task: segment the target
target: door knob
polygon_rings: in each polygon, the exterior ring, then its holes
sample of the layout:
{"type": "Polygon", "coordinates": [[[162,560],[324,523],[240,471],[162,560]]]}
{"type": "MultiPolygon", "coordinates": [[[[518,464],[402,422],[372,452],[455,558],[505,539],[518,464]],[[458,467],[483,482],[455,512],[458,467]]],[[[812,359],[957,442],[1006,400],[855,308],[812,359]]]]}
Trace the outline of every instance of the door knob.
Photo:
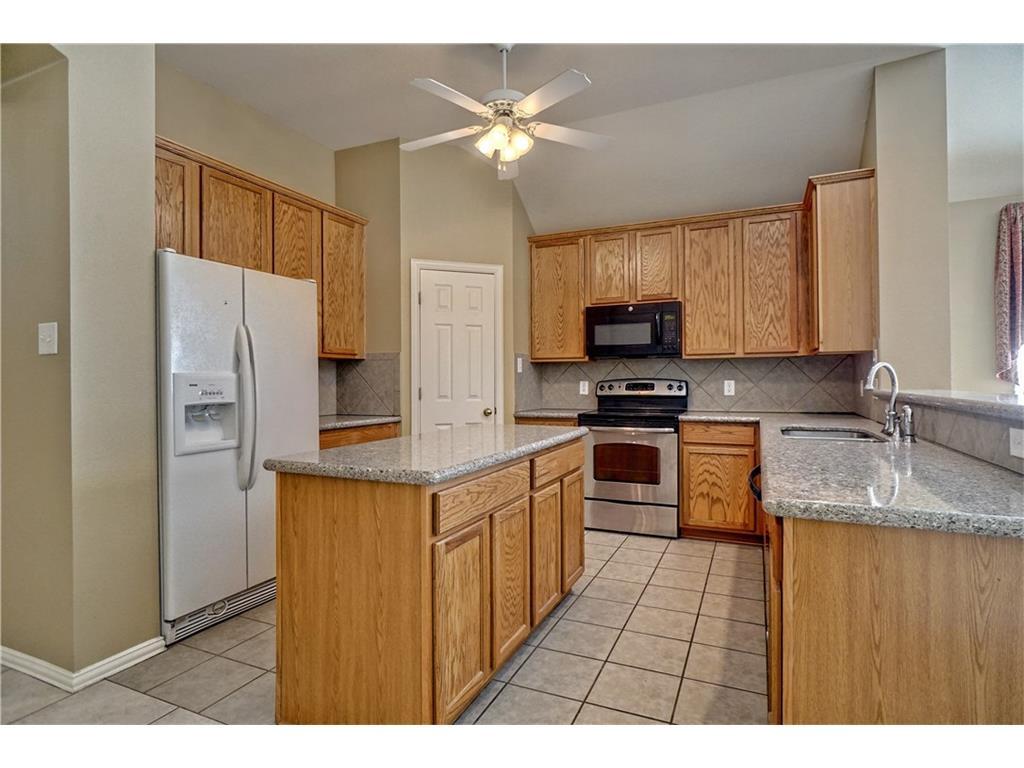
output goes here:
{"type": "Polygon", "coordinates": [[[493,413],[493,409],[489,407],[487,407],[483,410],[483,414],[486,418],[487,417],[491,416],[493,413]]]}

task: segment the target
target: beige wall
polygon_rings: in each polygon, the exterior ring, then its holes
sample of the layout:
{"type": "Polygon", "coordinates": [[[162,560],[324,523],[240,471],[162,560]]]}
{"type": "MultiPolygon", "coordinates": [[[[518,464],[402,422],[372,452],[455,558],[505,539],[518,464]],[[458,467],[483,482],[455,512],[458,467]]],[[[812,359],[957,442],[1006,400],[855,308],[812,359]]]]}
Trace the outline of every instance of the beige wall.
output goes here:
{"type": "Polygon", "coordinates": [[[1012,384],[996,379],[994,345],[995,333],[993,289],[995,256],[999,211],[1006,204],[1020,201],[1020,195],[958,202],[949,206],[950,303],[952,388],[979,392],[1012,393],[1012,384]]]}
{"type": "Polygon", "coordinates": [[[73,667],[71,464],[69,237],[68,214],[68,65],[51,46],[5,45],[2,49],[4,83],[2,89],[2,253],[2,443],[2,515],[0,531],[2,546],[2,646],[26,652],[67,669],[73,667]],[[36,344],[36,324],[57,321],[59,355],[38,356],[36,344]]]}
{"type": "Polygon", "coordinates": [[[513,256],[514,316],[514,351],[518,354],[530,354],[530,248],[527,238],[535,233],[525,208],[517,191],[513,187],[513,256]]]}
{"type": "Polygon", "coordinates": [[[325,202],[332,202],[335,194],[334,177],[334,151],[282,125],[266,115],[165,64],[156,65],[156,133],[266,178],[310,195],[325,202]]]}

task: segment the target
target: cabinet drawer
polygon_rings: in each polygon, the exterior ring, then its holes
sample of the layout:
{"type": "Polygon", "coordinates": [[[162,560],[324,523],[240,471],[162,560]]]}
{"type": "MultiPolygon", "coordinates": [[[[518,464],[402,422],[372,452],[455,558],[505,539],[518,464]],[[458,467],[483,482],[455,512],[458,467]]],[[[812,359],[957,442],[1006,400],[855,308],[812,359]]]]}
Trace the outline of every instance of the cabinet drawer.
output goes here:
{"type": "Polygon", "coordinates": [[[577,441],[532,460],[533,470],[533,487],[540,487],[566,474],[583,465],[584,461],[584,449],[581,441],[577,441]]]}
{"type": "Polygon", "coordinates": [[[728,424],[689,423],[683,423],[682,428],[682,442],[689,443],[739,445],[755,445],[756,428],[754,425],[728,424]]]}
{"type": "Polygon", "coordinates": [[[438,535],[454,529],[487,512],[529,493],[530,489],[530,474],[529,463],[525,461],[507,468],[439,492],[434,497],[434,532],[438,535]]]}
{"type": "Polygon", "coordinates": [[[379,425],[370,425],[362,427],[352,427],[321,431],[319,437],[320,450],[398,437],[400,432],[400,425],[396,423],[379,425]]]}

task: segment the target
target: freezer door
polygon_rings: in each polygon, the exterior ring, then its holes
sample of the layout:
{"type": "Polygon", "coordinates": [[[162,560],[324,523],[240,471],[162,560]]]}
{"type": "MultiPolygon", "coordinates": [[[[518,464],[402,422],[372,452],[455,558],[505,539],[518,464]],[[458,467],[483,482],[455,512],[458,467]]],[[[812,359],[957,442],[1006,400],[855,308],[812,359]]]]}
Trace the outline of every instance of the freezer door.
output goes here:
{"type": "Polygon", "coordinates": [[[245,323],[250,333],[256,395],[256,438],[251,485],[247,498],[248,585],[253,586],[276,576],[275,538],[276,476],[262,467],[265,458],[318,450],[318,416],[319,410],[316,301],[317,293],[315,283],[245,269],[245,323]]]}
{"type": "MultiPolygon", "coordinates": [[[[245,494],[239,487],[236,469],[238,451],[230,441],[225,448],[175,455],[175,374],[207,374],[211,376],[177,376],[179,386],[202,386],[237,373],[235,342],[237,329],[243,321],[243,269],[164,251],[158,251],[158,332],[161,559],[162,616],[170,621],[246,588],[245,494]]],[[[183,397],[178,397],[179,407],[185,407],[183,397]]]]}

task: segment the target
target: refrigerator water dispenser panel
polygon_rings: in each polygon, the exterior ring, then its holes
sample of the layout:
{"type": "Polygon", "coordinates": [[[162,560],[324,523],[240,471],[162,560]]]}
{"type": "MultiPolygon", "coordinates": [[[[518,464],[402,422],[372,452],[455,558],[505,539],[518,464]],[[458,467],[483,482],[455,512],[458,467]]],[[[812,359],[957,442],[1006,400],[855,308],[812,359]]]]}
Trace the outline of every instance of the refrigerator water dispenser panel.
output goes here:
{"type": "Polygon", "coordinates": [[[237,394],[237,375],[233,373],[173,373],[174,424],[174,454],[179,455],[233,449],[239,447],[239,428],[237,394]]]}

